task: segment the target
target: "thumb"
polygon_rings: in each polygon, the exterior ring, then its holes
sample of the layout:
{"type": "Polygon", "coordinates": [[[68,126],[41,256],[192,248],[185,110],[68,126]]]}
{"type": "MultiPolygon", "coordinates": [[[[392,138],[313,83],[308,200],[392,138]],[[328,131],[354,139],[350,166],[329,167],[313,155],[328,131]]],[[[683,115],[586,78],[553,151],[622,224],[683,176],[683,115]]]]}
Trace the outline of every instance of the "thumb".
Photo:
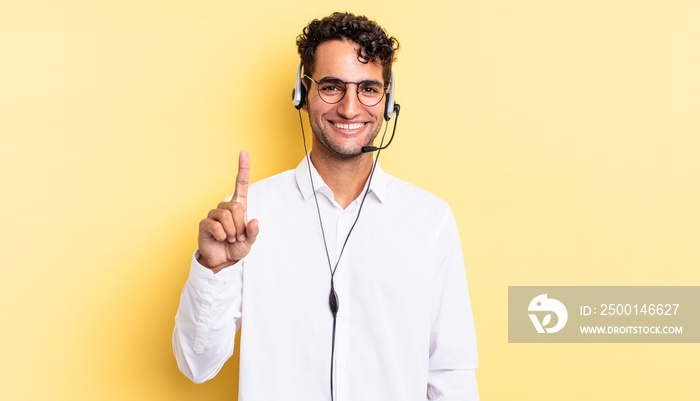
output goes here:
{"type": "Polygon", "coordinates": [[[259,221],[256,219],[252,219],[247,223],[246,230],[246,234],[245,243],[250,247],[256,240],[257,236],[259,233],[259,221]]]}

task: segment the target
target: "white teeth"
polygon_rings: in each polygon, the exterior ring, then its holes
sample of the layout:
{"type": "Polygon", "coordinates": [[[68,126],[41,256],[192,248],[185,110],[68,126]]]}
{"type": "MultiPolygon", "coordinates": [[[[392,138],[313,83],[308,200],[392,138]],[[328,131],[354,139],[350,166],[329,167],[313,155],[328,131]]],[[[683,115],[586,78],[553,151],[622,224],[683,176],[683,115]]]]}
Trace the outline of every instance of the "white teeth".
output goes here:
{"type": "Polygon", "coordinates": [[[334,126],[339,129],[343,129],[350,130],[358,129],[364,126],[364,123],[346,124],[335,123],[334,126]]]}

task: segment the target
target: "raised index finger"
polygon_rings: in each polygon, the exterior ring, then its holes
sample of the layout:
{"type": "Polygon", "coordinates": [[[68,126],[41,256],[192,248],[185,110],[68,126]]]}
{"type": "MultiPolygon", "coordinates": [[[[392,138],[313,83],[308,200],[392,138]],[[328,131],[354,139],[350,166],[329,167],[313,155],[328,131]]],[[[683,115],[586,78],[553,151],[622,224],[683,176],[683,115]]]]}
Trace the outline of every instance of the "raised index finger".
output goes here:
{"type": "Polygon", "coordinates": [[[249,154],[244,150],[240,152],[239,156],[238,173],[237,173],[235,190],[233,200],[241,203],[245,206],[247,206],[247,196],[249,181],[250,171],[249,154]]]}

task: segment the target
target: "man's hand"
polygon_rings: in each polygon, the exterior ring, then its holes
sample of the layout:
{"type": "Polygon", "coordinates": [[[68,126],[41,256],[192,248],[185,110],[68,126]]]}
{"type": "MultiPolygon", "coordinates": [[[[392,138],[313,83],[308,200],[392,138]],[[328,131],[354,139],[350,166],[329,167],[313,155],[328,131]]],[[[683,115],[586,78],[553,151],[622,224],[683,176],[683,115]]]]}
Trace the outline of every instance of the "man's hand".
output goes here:
{"type": "Polygon", "coordinates": [[[247,221],[247,196],[250,170],[249,157],[247,151],[241,151],[239,157],[239,163],[234,196],[230,202],[221,202],[217,208],[210,211],[207,217],[200,222],[199,229],[199,263],[216,273],[224,268],[236,263],[248,254],[259,232],[258,219],[247,221]]]}

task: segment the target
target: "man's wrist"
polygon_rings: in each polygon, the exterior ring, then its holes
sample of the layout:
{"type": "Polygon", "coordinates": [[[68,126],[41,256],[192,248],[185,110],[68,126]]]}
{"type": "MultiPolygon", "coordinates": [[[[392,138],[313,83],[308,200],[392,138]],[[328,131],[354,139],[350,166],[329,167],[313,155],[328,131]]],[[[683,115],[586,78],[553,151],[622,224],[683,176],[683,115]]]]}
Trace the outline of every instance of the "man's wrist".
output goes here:
{"type": "Polygon", "coordinates": [[[226,262],[219,264],[211,264],[202,256],[201,252],[198,251],[196,255],[196,261],[202,266],[210,270],[215,274],[219,272],[225,268],[232,266],[238,263],[241,260],[237,260],[232,262],[226,262]]]}

